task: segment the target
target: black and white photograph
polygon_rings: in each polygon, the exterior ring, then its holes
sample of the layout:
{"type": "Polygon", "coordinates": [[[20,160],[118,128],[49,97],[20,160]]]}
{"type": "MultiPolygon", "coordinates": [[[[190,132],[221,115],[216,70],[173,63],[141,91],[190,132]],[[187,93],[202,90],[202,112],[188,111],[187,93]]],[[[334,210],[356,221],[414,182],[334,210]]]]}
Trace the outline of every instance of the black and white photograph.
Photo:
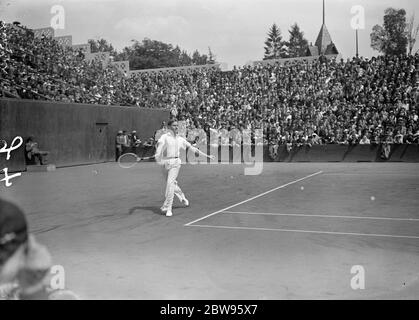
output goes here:
{"type": "Polygon", "coordinates": [[[418,300],[419,296],[419,1],[407,0],[0,0],[0,300],[114,300],[159,301],[149,318],[235,316],[248,319],[261,315],[264,302],[282,300],[418,300]]]}

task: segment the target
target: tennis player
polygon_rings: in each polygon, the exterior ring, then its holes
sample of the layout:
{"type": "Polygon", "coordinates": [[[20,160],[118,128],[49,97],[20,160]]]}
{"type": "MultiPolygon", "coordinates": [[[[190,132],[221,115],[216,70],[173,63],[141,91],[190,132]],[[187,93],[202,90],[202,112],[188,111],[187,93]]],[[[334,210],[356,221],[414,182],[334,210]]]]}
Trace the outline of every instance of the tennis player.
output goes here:
{"type": "Polygon", "coordinates": [[[186,139],[178,135],[178,123],[175,119],[168,122],[168,127],[169,131],[161,136],[157,143],[157,148],[154,156],[156,160],[162,167],[162,169],[166,182],[165,201],[160,210],[168,216],[172,216],[172,207],[174,196],[175,194],[181,202],[186,206],[189,206],[189,202],[180,188],[176,180],[181,166],[180,149],[190,148],[192,152],[196,152],[210,159],[214,159],[214,156],[205,154],[197,148],[193,147],[186,139]]]}

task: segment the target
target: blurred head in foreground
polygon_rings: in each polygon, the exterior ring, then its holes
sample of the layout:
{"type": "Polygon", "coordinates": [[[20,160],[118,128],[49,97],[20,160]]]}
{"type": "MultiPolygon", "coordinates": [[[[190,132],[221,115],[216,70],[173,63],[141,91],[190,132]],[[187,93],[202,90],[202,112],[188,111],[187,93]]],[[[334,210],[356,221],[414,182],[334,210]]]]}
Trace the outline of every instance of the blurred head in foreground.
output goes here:
{"type": "MultiPolygon", "coordinates": [[[[33,236],[28,233],[28,227],[25,215],[20,208],[10,202],[0,199],[0,286],[7,284],[12,285],[14,289],[22,299],[31,299],[42,298],[41,292],[46,294],[50,294],[46,290],[52,264],[51,257],[46,247],[38,243],[33,236]]],[[[46,299],[54,298],[46,296],[46,299]]]]}

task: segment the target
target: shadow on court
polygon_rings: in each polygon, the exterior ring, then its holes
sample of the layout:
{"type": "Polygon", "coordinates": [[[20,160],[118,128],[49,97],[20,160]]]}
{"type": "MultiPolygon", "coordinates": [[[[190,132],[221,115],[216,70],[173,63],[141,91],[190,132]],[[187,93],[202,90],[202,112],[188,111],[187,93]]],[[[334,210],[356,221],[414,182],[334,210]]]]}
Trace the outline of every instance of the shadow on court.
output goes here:
{"type": "MultiPolygon", "coordinates": [[[[134,214],[137,210],[144,211],[150,211],[155,214],[158,215],[163,215],[164,217],[164,213],[161,212],[160,207],[161,206],[137,206],[130,208],[130,209],[128,213],[130,215],[134,214]]],[[[175,209],[184,208],[181,206],[175,206],[175,205],[172,207],[175,211],[175,209]]]]}

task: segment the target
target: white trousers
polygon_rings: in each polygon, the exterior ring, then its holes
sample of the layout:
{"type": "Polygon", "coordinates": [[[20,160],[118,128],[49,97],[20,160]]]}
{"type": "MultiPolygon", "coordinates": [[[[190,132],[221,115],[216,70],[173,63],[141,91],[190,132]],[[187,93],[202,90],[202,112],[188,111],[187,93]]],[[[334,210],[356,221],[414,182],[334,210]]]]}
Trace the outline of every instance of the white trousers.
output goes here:
{"type": "Polygon", "coordinates": [[[165,199],[164,203],[162,207],[163,208],[171,211],[173,205],[174,195],[176,195],[180,201],[186,197],[178,185],[177,180],[176,181],[181,165],[181,160],[178,158],[174,159],[162,160],[161,165],[162,163],[162,168],[163,176],[166,182],[165,199]]]}

